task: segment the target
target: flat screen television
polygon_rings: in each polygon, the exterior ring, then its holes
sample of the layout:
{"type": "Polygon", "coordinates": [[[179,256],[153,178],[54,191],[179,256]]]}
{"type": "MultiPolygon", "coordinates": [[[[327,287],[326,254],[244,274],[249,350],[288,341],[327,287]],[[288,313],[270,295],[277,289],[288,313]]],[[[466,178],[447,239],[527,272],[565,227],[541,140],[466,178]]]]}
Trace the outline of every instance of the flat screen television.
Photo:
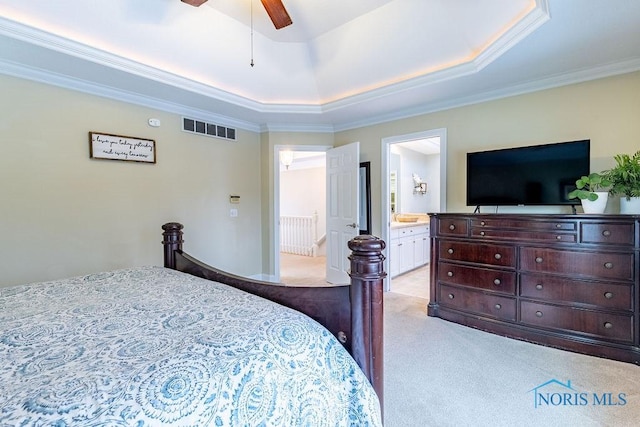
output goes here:
{"type": "Polygon", "coordinates": [[[580,177],[590,173],[590,140],[576,141],[467,153],[467,206],[486,206],[490,205],[503,206],[532,205],[572,205],[579,204],[579,200],[567,198],[568,193],[575,188],[575,181],[580,177]]]}

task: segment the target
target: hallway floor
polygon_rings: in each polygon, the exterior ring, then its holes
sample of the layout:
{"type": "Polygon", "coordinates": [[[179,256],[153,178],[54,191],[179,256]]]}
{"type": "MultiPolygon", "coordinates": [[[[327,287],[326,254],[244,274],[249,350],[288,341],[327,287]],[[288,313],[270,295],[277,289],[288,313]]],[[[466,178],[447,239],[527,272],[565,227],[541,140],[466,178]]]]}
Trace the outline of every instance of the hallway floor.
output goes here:
{"type": "MultiPolygon", "coordinates": [[[[325,279],[326,258],[324,256],[312,257],[303,256],[284,253],[280,253],[280,282],[295,286],[331,286],[325,279]]],[[[391,291],[393,292],[425,299],[429,299],[429,264],[396,277],[391,278],[391,291]]]]}
{"type": "Polygon", "coordinates": [[[322,256],[313,257],[289,254],[280,252],[280,282],[290,285],[297,286],[328,286],[332,285],[325,281],[326,275],[326,257],[322,256]]]}
{"type": "Polygon", "coordinates": [[[391,280],[390,292],[421,298],[428,300],[429,298],[429,290],[430,270],[429,263],[423,266],[398,276],[393,277],[391,280]]]}

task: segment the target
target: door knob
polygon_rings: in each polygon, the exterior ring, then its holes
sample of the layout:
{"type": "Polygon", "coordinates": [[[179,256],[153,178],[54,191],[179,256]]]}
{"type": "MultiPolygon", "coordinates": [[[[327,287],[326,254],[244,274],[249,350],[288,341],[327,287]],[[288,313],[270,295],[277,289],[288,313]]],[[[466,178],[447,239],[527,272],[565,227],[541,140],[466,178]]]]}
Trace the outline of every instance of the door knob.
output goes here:
{"type": "Polygon", "coordinates": [[[358,226],[358,224],[354,223],[350,224],[349,224],[346,226],[353,228],[357,228],[358,226]]]}

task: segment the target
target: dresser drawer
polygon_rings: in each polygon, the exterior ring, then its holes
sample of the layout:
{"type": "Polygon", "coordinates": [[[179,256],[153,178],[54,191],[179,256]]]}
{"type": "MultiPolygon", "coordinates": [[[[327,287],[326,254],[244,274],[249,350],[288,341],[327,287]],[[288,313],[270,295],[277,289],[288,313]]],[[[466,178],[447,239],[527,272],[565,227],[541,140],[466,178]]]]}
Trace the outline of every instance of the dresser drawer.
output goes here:
{"type": "Polygon", "coordinates": [[[629,315],[614,314],[568,307],[521,301],[521,322],[533,326],[581,333],[613,340],[629,342],[633,342],[633,317],[629,315]]]}
{"type": "Polygon", "coordinates": [[[492,227],[502,229],[512,228],[525,230],[566,231],[576,231],[576,221],[538,221],[509,219],[495,219],[488,217],[484,217],[482,218],[475,218],[471,220],[471,227],[492,227]]]}
{"type": "Polygon", "coordinates": [[[618,223],[596,222],[585,222],[581,224],[581,243],[592,243],[633,246],[634,242],[634,223],[618,223]]]}
{"type": "Polygon", "coordinates": [[[492,317],[503,320],[515,321],[516,317],[516,302],[515,298],[493,295],[470,289],[464,289],[446,285],[440,283],[439,288],[438,300],[442,306],[448,306],[460,310],[470,312],[492,317]]]}
{"type": "Polygon", "coordinates": [[[429,225],[419,225],[417,226],[412,226],[396,228],[399,237],[405,237],[426,234],[428,234],[429,230],[429,225]]]}
{"type": "Polygon", "coordinates": [[[438,281],[444,283],[461,285],[470,287],[515,295],[516,283],[516,275],[515,271],[508,271],[465,266],[447,263],[440,263],[438,266],[438,281]]]}
{"type": "Polygon", "coordinates": [[[511,268],[515,268],[516,262],[516,252],[515,247],[506,245],[498,245],[478,243],[472,243],[442,240],[439,246],[439,258],[444,261],[462,261],[471,263],[484,264],[511,268]]]}
{"type": "Polygon", "coordinates": [[[463,218],[441,218],[438,222],[438,235],[463,236],[467,236],[468,230],[468,220],[463,218]]]}
{"type": "Polygon", "coordinates": [[[520,253],[520,268],[524,271],[558,273],[569,276],[589,277],[593,278],[614,279],[632,281],[634,277],[634,261],[632,253],[588,252],[550,249],[546,248],[522,247],[520,253]]]}
{"type": "Polygon", "coordinates": [[[577,242],[577,237],[575,233],[559,232],[515,230],[491,229],[472,227],[471,232],[471,236],[475,238],[518,240],[556,242],[573,243],[577,242]]]}
{"type": "Polygon", "coordinates": [[[575,303],[588,304],[609,309],[632,310],[632,285],[616,284],[605,282],[595,282],[552,276],[524,273],[520,277],[520,296],[569,304],[575,303]]]}

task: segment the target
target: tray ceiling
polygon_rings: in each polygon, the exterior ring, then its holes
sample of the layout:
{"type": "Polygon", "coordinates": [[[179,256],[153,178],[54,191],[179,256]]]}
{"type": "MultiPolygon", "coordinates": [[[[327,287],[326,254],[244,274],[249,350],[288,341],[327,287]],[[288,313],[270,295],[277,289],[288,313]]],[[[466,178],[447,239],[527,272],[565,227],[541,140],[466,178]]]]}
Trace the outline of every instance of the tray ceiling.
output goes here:
{"type": "Polygon", "coordinates": [[[281,30],[275,30],[258,0],[210,0],[198,9],[176,0],[112,0],[108,2],[22,0],[4,0],[0,7],[0,72],[43,81],[207,119],[214,116],[236,126],[251,129],[280,129],[337,130],[391,119],[568,82],[571,74],[573,81],[640,69],[639,23],[640,1],[620,0],[615,11],[604,2],[581,2],[577,0],[494,0],[472,1],[424,0],[326,0],[319,2],[304,0],[283,0],[294,24],[281,30]]]}

